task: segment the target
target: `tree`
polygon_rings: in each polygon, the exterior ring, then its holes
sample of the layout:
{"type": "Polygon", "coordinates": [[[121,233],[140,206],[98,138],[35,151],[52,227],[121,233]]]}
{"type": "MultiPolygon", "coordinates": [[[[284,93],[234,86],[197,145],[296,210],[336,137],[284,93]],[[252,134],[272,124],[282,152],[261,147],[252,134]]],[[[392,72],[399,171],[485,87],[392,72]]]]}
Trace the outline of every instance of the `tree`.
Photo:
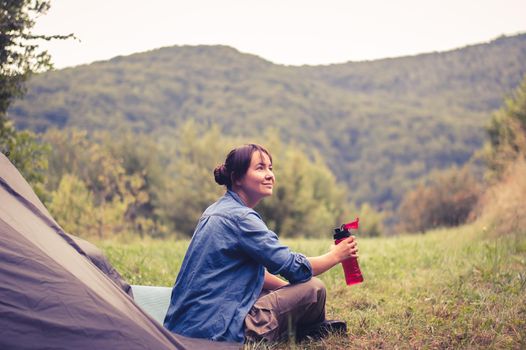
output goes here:
{"type": "Polygon", "coordinates": [[[66,192],[83,193],[82,187],[85,187],[93,207],[93,211],[91,227],[95,228],[86,229],[87,235],[94,231],[100,238],[111,234],[133,230],[141,232],[156,230],[154,223],[150,220],[137,214],[135,209],[142,206],[150,200],[145,188],[146,178],[138,173],[128,173],[123,165],[122,155],[112,153],[109,145],[102,143],[97,143],[89,139],[86,132],[73,129],[66,129],[62,131],[50,130],[43,137],[52,147],[49,157],[50,168],[47,177],[48,191],[52,191],[51,206],[52,213],[63,220],[62,225],[67,226],[70,216],[72,221],[70,227],[81,227],[76,225],[75,216],[62,215],[69,212],[65,209],[61,209],[62,202],[72,201],[66,192]],[[75,179],[71,180],[70,175],[74,175],[75,179]],[[83,184],[78,185],[79,181],[83,184]]]}
{"type": "Polygon", "coordinates": [[[6,112],[13,99],[21,97],[24,92],[24,83],[32,73],[44,71],[52,67],[49,52],[39,49],[38,44],[39,40],[65,39],[73,35],[37,35],[32,32],[35,20],[38,16],[46,13],[50,6],[49,0],[0,0],[0,7],[0,122],[2,126],[6,120],[6,112]]]}
{"type": "Polygon", "coordinates": [[[504,106],[494,114],[488,129],[489,140],[486,144],[485,153],[487,164],[487,173],[491,185],[485,192],[479,204],[479,215],[489,231],[498,234],[506,234],[513,233],[520,234],[526,232],[526,207],[523,202],[526,194],[526,75],[524,80],[511,97],[505,100],[504,106]]]}
{"type": "Polygon", "coordinates": [[[44,174],[48,167],[48,162],[47,157],[49,153],[50,149],[49,145],[38,142],[36,136],[32,133],[28,131],[17,132],[11,121],[6,121],[3,126],[0,126],[0,151],[8,157],[13,164],[23,175],[26,180],[32,185],[35,192],[43,201],[47,201],[47,194],[44,185],[44,174]]]}
{"type": "Polygon", "coordinates": [[[218,127],[214,126],[207,130],[203,126],[199,127],[195,122],[189,121],[182,125],[175,135],[168,140],[163,152],[169,155],[171,159],[166,168],[167,176],[162,186],[157,188],[157,213],[174,229],[180,233],[191,235],[203,211],[219,197],[225,191],[214,182],[213,171],[216,165],[224,161],[224,155],[233,146],[231,140],[222,136],[218,127]]]}
{"type": "Polygon", "coordinates": [[[49,210],[60,225],[68,232],[75,235],[87,237],[96,235],[96,211],[93,205],[93,195],[87,188],[84,182],[73,175],[65,174],[62,178],[58,187],[52,194],[52,198],[49,206],[49,210]]]}
{"type": "Polygon", "coordinates": [[[510,98],[506,99],[503,107],[493,115],[488,131],[489,140],[486,145],[485,154],[489,172],[489,175],[502,175],[505,169],[518,158],[526,159],[526,76],[521,85],[518,87],[510,98]]]}
{"type": "Polygon", "coordinates": [[[49,10],[49,1],[33,0],[0,0],[0,151],[5,154],[33,186],[39,196],[44,197],[42,172],[47,168],[46,154],[48,150],[46,146],[38,143],[35,135],[29,131],[18,132],[13,125],[7,118],[7,110],[14,99],[22,97],[25,91],[24,83],[32,73],[44,71],[52,67],[49,54],[44,50],[40,50],[38,46],[38,40],[66,39],[73,35],[36,35],[31,32],[35,22],[35,18],[49,10]]]}
{"type": "Polygon", "coordinates": [[[223,161],[226,154],[234,147],[244,143],[253,142],[263,144],[273,155],[273,163],[277,184],[272,196],[261,201],[256,210],[261,213],[270,229],[285,237],[303,236],[316,237],[325,235],[330,237],[333,228],[344,222],[343,214],[347,212],[346,193],[345,187],[337,182],[335,177],[319,156],[310,157],[297,146],[282,144],[274,130],[267,130],[257,138],[240,140],[233,137],[226,137],[216,125],[207,129],[203,126],[199,126],[191,120],[182,125],[175,135],[169,138],[167,148],[162,152],[170,155],[170,162],[166,168],[167,177],[163,186],[159,187],[157,207],[160,216],[178,232],[187,235],[192,234],[199,219],[205,209],[224,193],[225,189],[215,183],[212,170],[223,161]]]}
{"type": "Polygon", "coordinates": [[[115,159],[119,159],[128,179],[127,189],[133,196],[133,200],[128,206],[126,213],[126,220],[133,224],[133,230],[141,235],[161,236],[166,234],[166,227],[160,223],[160,218],[155,209],[158,202],[158,194],[163,185],[164,174],[163,161],[159,145],[154,142],[152,138],[139,134],[134,134],[129,131],[122,131],[119,138],[115,139],[112,133],[106,132],[95,133],[96,140],[107,147],[110,153],[115,159]]]}

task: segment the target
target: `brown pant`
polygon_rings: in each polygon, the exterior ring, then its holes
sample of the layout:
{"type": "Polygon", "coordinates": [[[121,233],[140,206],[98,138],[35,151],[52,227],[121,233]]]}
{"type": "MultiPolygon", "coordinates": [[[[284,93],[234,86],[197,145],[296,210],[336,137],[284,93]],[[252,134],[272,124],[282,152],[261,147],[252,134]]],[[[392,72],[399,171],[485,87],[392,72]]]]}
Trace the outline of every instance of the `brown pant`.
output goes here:
{"type": "Polygon", "coordinates": [[[325,312],[326,290],[322,282],[317,278],[313,278],[305,283],[293,284],[272,291],[264,290],[251,309],[245,319],[245,335],[247,340],[252,341],[258,341],[262,339],[270,341],[277,341],[285,339],[295,332],[296,328],[307,326],[324,321],[325,319],[325,312]]]}

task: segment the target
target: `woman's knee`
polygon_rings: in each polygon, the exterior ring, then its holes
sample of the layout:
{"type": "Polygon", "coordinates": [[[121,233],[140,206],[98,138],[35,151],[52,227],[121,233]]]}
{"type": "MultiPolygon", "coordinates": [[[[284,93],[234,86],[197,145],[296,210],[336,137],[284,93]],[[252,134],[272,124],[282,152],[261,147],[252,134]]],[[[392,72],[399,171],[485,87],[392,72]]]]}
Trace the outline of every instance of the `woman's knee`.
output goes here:
{"type": "Polygon", "coordinates": [[[315,292],[318,297],[318,300],[323,299],[325,299],[326,295],[326,288],[324,284],[319,278],[313,277],[306,283],[308,283],[310,288],[315,292]]]}

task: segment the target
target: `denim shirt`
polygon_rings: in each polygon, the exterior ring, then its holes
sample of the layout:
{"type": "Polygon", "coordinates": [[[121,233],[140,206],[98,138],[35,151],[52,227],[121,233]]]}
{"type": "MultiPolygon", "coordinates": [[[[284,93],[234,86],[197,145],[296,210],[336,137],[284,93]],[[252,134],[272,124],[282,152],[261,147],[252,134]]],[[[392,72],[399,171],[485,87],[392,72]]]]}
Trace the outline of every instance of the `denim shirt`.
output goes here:
{"type": "Polygon", "coordinates": [[[305,282],[312,277],[312,267],[304,255],[291,252],[289,248],[280,243],[276,234],[268,229],[258,213],[245,205],[235,192],[228,190],[226,194],[204,212],[197,225],[172,291],[170,304],[163,324],[168,330],[184,336],[221,341],[244,342],[244,319],[260,294],[264,281],[265,267],[270,273],[281,275],[291,283],[305,282]]]}

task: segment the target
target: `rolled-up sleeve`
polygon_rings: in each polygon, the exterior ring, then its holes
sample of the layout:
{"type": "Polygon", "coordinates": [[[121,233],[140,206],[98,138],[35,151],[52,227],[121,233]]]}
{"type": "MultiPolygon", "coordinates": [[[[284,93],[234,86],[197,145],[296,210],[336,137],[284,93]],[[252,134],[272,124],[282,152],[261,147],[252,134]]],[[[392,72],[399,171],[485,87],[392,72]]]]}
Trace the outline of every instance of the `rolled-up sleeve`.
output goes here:
{"type": "Polygon", "coordinates": [[[276,234],[267,228],[267,227],[260,217],[254,212],[250,212],[237,222],[241,231],[239,239],[241,248],[251,257],[256,261],[266,267],[269,272],[276,275],[281,275],[291,283],[300,283],[309,280],[312,276],[312,268],[307,258],[302,254],[292,252],[289,248],[280,243],[276,234]]]}

